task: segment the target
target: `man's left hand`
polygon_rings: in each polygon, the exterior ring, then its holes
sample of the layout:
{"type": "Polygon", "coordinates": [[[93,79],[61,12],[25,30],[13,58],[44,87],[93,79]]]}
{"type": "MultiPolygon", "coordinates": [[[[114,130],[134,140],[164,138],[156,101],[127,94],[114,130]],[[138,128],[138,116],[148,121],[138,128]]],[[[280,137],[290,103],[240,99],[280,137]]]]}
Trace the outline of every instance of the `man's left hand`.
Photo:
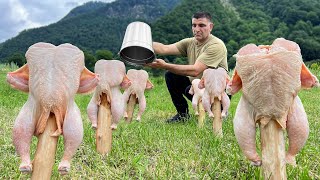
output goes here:
{"type": "Polygon", "coordinates": [[[155,60],[151,63],[146,64],[145,66],[151,67],[152,68],[165,69],[165,67],[167,63],[162,59],[157,59],[155,60]]]}

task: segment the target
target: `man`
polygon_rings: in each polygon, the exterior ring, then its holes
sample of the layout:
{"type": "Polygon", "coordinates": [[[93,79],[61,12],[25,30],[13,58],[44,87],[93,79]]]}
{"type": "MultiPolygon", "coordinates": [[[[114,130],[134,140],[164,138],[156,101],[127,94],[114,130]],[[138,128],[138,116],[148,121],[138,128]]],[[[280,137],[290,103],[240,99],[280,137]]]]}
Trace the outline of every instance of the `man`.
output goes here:
{"type": "Polygon", "coordinates": [[[168,70],[165,75],[166,84],[171,96],[173,103],[177,110],[177,114],[166,121],[169,123],[183,121],[187,120],[189,118],[187,102],[183,95],[192,101],[192,96],[188,92],[191,86],[191,81],[196,78],[201,78],[203,71],[208,68],[214,68],[221,67],[228,71],[227,58],[227,50],[223,41],[211,34],[214,25],[210,14],[206,12],[197,12],[192,17],[192,30],[194,37],[192,38],[187,38],[173,44],[166,45],[156,42],[153,43],[153,48],[156,54],[167,55],[178,55],[187,56],[190,65],[180,65],[168,63],[161,59],[157,59],[153,62],[146,65],[150,67],[164,69],[168,70]]]}

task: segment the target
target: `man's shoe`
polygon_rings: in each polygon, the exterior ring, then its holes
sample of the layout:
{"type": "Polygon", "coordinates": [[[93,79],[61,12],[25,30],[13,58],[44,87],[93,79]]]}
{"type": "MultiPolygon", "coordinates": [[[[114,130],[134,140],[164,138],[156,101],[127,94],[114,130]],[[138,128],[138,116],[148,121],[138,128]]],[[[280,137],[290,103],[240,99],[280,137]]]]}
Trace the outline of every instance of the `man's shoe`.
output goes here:
{"type": "Polygon", "coordinates": [[[177,113],[176,115],[171,118],[166,120],[167,123],[173,123],[184,122],[188,120],[189,120],[190,116],[188,113],[177,113]]]}

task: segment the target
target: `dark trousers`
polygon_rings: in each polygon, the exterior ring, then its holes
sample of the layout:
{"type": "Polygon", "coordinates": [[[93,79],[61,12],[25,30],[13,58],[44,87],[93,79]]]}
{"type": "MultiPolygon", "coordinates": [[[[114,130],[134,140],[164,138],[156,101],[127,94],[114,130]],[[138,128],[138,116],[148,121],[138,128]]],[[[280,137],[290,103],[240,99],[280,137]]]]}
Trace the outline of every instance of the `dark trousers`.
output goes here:
{"type": "Polygon", "coordinates": [[[178,113],[188,113],[188,104],[185,98],[185,97],[191,101],[193,96],[188,93],[191,87],[191,83],[188,77],[179,75],[173,73],[168,71],[165,75],[165,78],[168,90],[171,96],[172,101],[178,113]]]}

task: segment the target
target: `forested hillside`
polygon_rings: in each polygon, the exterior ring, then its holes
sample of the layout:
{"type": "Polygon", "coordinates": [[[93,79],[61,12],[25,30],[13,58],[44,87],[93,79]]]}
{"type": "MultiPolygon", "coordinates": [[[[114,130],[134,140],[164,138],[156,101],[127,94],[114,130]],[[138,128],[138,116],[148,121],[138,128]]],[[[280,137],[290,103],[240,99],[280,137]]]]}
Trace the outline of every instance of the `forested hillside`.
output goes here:
{"type": "Polygon", "coordinates": [[[173,11],[163,17],[153,24],[153,34],[154,40],[168,43],[172,43],[191,35],[191,23],[190,18],[195,11],[203,10],[208,11],[213,15],[213,19],[215,26],[212,33],[220,38],[226,43],[228,51],[229,63],[230,68],[233,68],[235,61],[232,57],[242,46],[249,43],[262,44],[270,44],[276,37],[283,37],[299,43],[303,55],[304,61],[308,61],[320,59],[320,1],[312,0],[295,0],[291,1],[285,0],[276,1],[254,0],[220,0],[222,1],[213,0],[189,1],[187,0],[173,11]]]}
{"type": "MultiPolygon", "coordinates": [[[[261,0],[232,0],[232,2],[236,8],[237,12],[239,12],[242,23],[241,28],[238,32],[249,32],[252,36],[247,38],[252,42],[261,44],[270,42],[277,37],[283,37],[296,42],[300,45],[304,61],[320,60],[320,1],[316,0],[267,0],[269,1],[261,0]],[[247,4],[251,3],[251,5],[247,4]]],[[[237,39],[240,44],[241,47],[243,44],[241,40],[237,39]]]]}
{"type": "Polygon", "coordinates": [[[111,50],[114,54],[118,52],[121,45],[125,29],[130,22],[140,20],[150,24],[158,18],[162,16],[176,6],[179,0],[118,0],[112,3],[100,3],[94,2],[88,3],[71,11],[67,16],[58,22],[44,27],[26,30],[22,31],[18,36],[7,41],[0,45],[0,62],[6,62],[19,59],[19,57],[23,56],[28,47],[37,42],[48,42],[56,45],[67,42],[77,46],[86,52],[86,56],[90,58],[97,50],[111,50]]]}
{"type": "MultiPolygon", "coordinates": [[[[213,15],[213,19],[215,26],[212,33],[223,40],[226,44],[228,49],[229,67],[233,68],[236,62],[232,57],[242,46],[249,43],[262,44],[270,44],[276,37],[283,37],[296,42],[300,45],[305,62],[312,61],[319,61],[320,57],[320,1],[316,0],[220,0],[200,0],[196,1],[190,0],[119,0],[112,3],[87,3],[86,5],[78,7],[71,11],[67,16],[57,23],[45,27],[28,30],[22,32],[16,37],[7,41],[0,45],[0,62],[16,60],[22,57],[27,48],[35,42],[43,41],[58,44],[66,42],[72,43],[85,51],[87,64],[93,65],[98,58],[96,51],[103,51],[111,56],[115,56],[119,50],[126,27],[130,22],[140,20],[149,23],[152,28],[152,33],[154,41],[159,41],[165,43],[173,43],[183,38],[191,36],[191,17],[194,12],[199,11],[208,11],[213,15]]],[[[183,63],[184,58],[170,57],[166,57],[170,61],[174,61],[179,63],[183,63]]]]}

